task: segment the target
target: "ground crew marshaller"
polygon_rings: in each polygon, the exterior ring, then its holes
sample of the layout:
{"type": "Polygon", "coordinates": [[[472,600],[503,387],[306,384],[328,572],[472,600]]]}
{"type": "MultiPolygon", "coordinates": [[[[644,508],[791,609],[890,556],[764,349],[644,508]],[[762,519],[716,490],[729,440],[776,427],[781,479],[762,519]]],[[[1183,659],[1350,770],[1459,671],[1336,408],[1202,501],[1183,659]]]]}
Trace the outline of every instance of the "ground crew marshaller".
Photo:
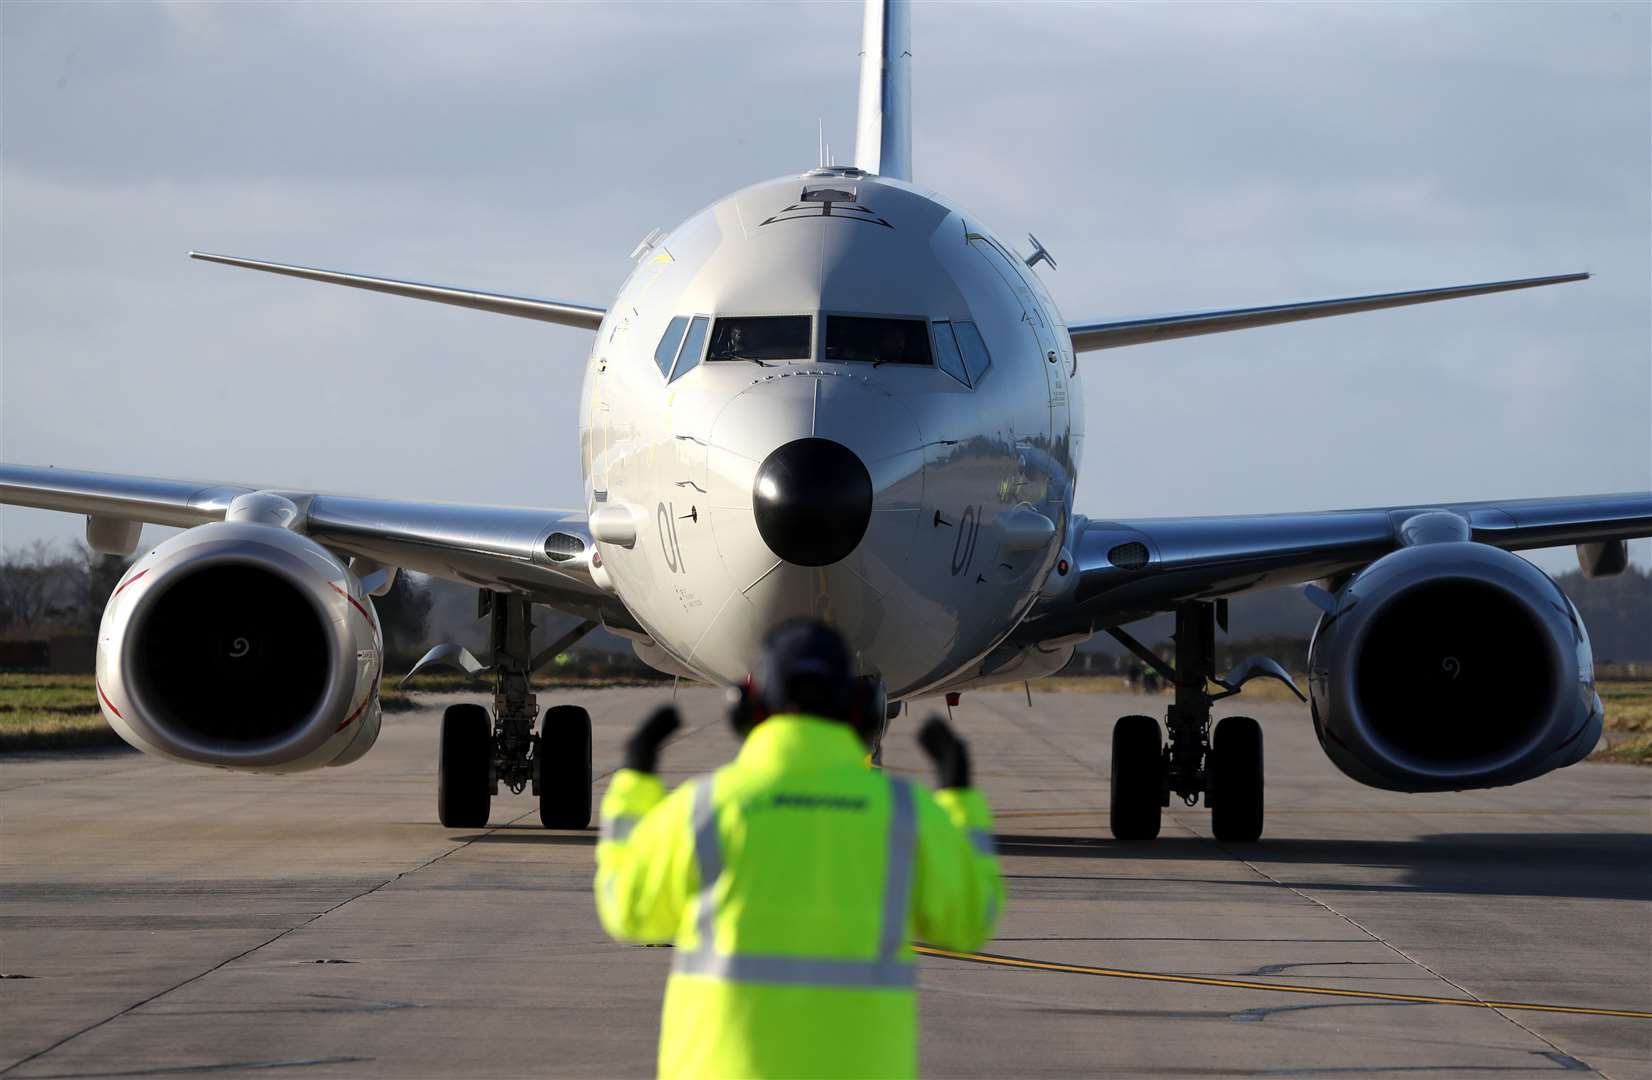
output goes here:
{"type": "Polygon", "coordinates": [[[680,722],[672,709],[661,709],[636,731],[602,804],[596,896],[602,923],[616,939],[675,943],[664,1005],[657,1069],[664,1077],[896,1077],[916,1073],[916,1016],[913,938],[960,951],[978,948],[991,934],[1005,898],[986,803],[969,784],[969,759],[964,743],[939,718],[927,722],[918,739],[940,774],[939,792],[867,766],[869,736],[885,722],[856,708],[849,656],[841,637],[822,625],[798,621],[774,631],[734,719],[745,740],[735,761],[668,794],[655,774],[659,748],[680,722]]]}

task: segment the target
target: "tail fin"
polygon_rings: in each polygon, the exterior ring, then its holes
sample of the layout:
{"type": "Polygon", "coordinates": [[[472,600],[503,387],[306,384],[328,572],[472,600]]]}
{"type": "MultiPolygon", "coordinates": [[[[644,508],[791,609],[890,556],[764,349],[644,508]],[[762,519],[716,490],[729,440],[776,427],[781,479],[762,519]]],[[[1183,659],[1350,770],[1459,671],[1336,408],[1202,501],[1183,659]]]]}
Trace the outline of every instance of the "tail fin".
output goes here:
{"type": "Polygon", "coordinates": [[[863,27],[855,165],[867,172],[908,181],[912,180],[911,150],[910,13],[909,0],[866,0],[863,27]]]}

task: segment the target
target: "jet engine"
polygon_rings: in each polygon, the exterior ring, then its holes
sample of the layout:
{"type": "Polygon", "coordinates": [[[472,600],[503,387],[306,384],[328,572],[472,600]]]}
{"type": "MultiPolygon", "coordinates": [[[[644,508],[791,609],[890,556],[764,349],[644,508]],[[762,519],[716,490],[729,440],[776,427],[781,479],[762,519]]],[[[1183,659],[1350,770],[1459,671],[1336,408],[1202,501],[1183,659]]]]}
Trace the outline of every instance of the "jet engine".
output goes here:
{"type": "Polygon", "coordinates": [[[96,666],[99,698],[106,720],[124,740],[139,749],[176,760],[251,771],[296,771],[351,762],[372,746],[380,729],[379,683],[382,663],[382,635],[369,596],[343,563],[311,539],[276,525],[228,520],[192,528],[164,542],[135,563],[111,595],[100,625],[96,666]]]}
{"type": "Polygon", "coordinates": [[[1526,560],[1488,545],[1463,540],[1420,544],[1390,553],[1356,575],[1326,602],[1310,648],[1309,673],[1314,724],[1327,755],[1347,775],[1370,786],[1408,792],[1474,789],[1518,783],[1580,760],[1595,747],[1604,716],[1596,690],[1591,645],[1578,611],[1552,579],[1526,560]]]}

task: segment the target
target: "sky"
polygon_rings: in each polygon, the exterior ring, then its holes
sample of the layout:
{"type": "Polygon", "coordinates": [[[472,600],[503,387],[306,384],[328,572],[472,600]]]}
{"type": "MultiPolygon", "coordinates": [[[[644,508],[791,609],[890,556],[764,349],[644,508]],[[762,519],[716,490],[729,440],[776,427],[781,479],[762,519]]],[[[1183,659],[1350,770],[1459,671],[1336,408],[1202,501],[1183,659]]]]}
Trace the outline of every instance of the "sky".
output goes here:
{"type": "MultiPolygon", "coordinates": [[[[70,4],[0,3],[0,457],[9,462],[461,502],[578,507],[577,396],[588,332],[190,262],[189,248],[604,305],[625,276],[636,241],[744,184],[814,166],[818,123],[841,161],[852,151],[860,14],[858,4],[70,4]]],[[[1096,517],[1239,513],[1649,489],[1652,474],[1652,9],[1647,4],[957,4],[918,4],[913,20],[914,176],[1018,244],[1035,232],[1060,264],[1039,270],[1070,322],[1591,270],[1589,283],[1081,355],[1088,428],[1077,509],[1096,517]]],[[[0,510],[0,545],[78,537],[78,517],[0,510]]],[[[1576,565],[1564,550],[1537,556],[1554,573],[1576,565]]]]}

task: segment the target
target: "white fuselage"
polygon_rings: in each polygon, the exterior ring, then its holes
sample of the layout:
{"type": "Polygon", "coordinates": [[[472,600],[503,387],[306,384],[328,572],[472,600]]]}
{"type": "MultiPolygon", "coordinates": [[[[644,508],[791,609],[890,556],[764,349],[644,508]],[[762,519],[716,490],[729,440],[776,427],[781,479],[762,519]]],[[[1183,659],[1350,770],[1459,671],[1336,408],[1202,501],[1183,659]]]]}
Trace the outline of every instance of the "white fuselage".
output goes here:
{"type": "Polygon", "coordinates": [[[1067,329],[1035,273],[974,219],[907,183],[835,168],[753,185],[702,210],[641,255],[598,332],[583,381],[580,435],[588,506],[594,518],[628,512],[636,531],[630,546],[597,540],[603,571],[650,638],[638,651],[717,682],[736,682],[749,671],[765,631],[788,617],[813,614],[846,634],[862,672],[882,677],[892,698],[940,686],[995,647],[1034,603],[1067,536],[1084,426],[1067,329]],[[865,466],[873,489],[869,523],[849,554],[823,566],[798,565],[777,556],[755,521],[753,489],[760,467],[776,449],[799,439],[824,439],[846,446],[865,466]],[[975,354],[955,377],[941,366],[832,360],[825,352],[826,321],[831,316],[918,317],[929,335],[950,334],[943,349],[977,331],[991,364],[975,354]],[[809,316],[812,337],[806,360],[727,360],[680,356],[669,379],[655,356],[696,315],[709,334],[719,317],[809,316]]]}

